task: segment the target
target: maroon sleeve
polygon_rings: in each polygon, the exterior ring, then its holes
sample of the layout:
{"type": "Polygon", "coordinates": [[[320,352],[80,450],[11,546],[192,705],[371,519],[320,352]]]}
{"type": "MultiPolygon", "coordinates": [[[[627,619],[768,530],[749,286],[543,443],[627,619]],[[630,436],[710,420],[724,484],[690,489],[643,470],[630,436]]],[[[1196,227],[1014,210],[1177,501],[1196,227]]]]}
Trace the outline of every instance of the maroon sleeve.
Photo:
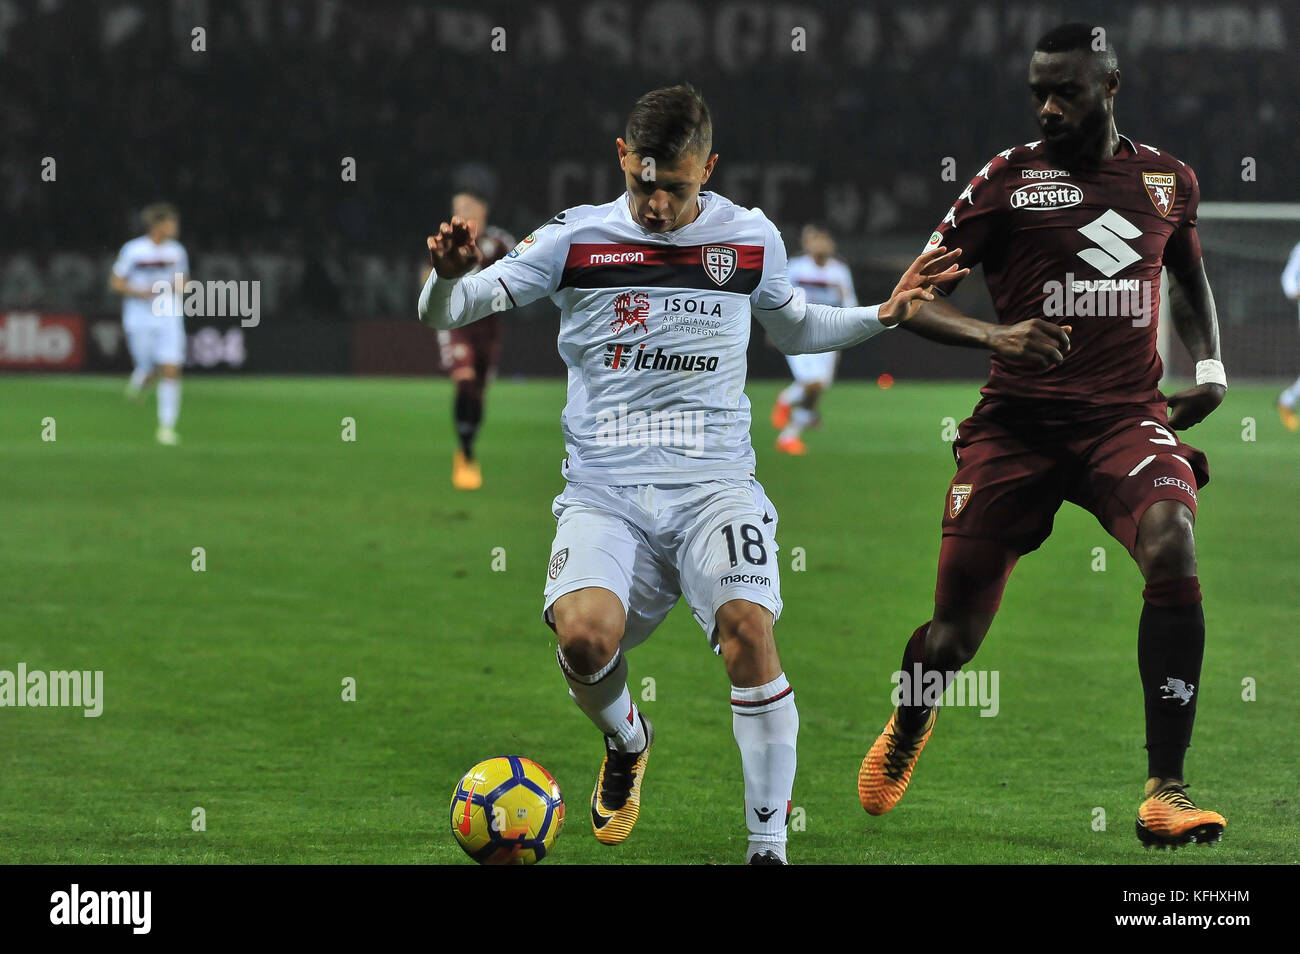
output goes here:
{"type": "Polygon", "coordinates": [[[1202,254],[1197,229],[1197,217],[1200,195],[1199,183],[1191,166],[1185,166],[1186,180],[1185,186],[1187,198],[1179,225],[1167,241],[1163,255],[1163,263],[1172,272],[1178,275],[1185,275],[1201,261],[1202,254]]]}
{"type": "MultiPolygon", "coordinates": [[[[967,185],[931,236],[926,246],[926,251],[942,245],[949,249],[962,248],[959,266],[972,267],[982,262],[991,251],[1005,224],[1006,203],[1002,199],[1001,176],[1007,166],[1007,154],[999,154],[987,163],[967,185]]],[[[949,294],[959,282],[955,281],[935,287],[943,294],[949,294]]]]}

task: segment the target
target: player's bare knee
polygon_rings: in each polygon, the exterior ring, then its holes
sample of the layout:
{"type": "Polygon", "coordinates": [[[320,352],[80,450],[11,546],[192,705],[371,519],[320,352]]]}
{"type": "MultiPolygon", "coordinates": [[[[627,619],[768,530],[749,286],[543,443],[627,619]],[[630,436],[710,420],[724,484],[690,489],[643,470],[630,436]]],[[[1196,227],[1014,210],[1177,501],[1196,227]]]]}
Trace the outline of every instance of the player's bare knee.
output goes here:
{"type": "Polygon", "coordinates": [[[603,598],[580,591],[562,596],[552,607],[558,644],[570,666],[576,671],[582,673],[596,672],[612,660],[622,638],[626,622],[621,603],[612,593],[603,598]]]}
{"type": "Polygon", "coordinates": [[[764,607],[745,599],[733,599],[718,609],[718,644],[722,652],[728,675],[735,685],[761,685],[780,673],[780,661],[776,655],[776,640],[772,634],[772,613],[764,607]]]}
{"type": "Polygon", "coordinates": [[[1196,575],[1196,565],[1193,518],[1190,509],[1185,505],[1176,501],[1160,501],[1149,508],[1140,520],[1135,550],[1135,556],[1145,579],[1151,581],[1182,578],[1196,575]]]}

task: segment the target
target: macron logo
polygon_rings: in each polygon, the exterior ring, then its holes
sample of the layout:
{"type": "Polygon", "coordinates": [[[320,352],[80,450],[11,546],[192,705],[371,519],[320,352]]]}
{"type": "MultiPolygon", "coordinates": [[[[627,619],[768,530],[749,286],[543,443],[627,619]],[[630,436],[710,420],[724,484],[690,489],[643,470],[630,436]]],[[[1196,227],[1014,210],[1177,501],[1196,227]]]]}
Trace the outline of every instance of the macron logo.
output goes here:
{"type": "Polygon", "coordinates": [[[56,891],[51,896],[50,923],[56,925],[131,925],[134,934],[149,934],[151,927],[151,891],[81,891],[78,884],[73,883],[69,891],[56,891]]]}
{"type": "Polygon", "coordinates": [[[637,263],[644,263],[644,253],[640,251],[626,251],[611,253],[592,253],[589,257],[588,265],[614,264],[637,263]]]}

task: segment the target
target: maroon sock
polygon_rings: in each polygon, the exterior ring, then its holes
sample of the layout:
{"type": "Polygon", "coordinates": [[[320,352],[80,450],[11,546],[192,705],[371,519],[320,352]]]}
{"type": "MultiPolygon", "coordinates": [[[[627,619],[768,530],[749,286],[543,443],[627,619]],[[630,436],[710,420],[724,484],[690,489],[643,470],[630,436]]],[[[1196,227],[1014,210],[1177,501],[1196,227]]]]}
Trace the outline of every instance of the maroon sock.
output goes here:
{"type": "MultiPolygon", "coordinates": [[[[924,654],[925,639],[930,625],[929,620],[914,631],[905,647],[900,669],[906,678],[902,685],[912,691],[903,693],[903,697],[898,707],[898,727],[909,735],[919,732],[929,717],[932,706],[920,704],[922,688],[928,684],[926,677],[934,668],[925,665],[924,654]]],[[[946,672],[943,676],[943,684],[945,688],[952,675],[946,672]]]]}
{"type": "Polygon", "coordinates": [[[1138,646],[1139,670],[1144,692],[1149,777],[1183,779],[1185,753],[1192,734],[1205,640],[1205,627],[1198,579],[1194,577],[1148,583],[1144,591],[1144,606],[1139,623],[1138,646]]]}

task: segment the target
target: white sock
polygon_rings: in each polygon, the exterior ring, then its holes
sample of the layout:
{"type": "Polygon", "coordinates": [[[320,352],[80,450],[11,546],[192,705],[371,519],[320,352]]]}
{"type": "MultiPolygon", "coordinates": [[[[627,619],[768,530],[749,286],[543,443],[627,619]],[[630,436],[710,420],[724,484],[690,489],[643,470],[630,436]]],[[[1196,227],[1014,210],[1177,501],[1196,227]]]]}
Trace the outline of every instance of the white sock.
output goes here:
{"type": "Polygon", "coordinates": [[[130,379],[130,385],[133,390],[139,390],[143,388],[152,370],[150,367],[139,366],[134,369],[130,379]]]}
{"type": "Polygon", "coordinates": [[[573,671],[561,650],[557,647],[557,660],[568,683],[570,694],[580,709],[604,734],[613,738],[615,748],[622,752],[639,752],[644,749],[647,741],[641,719],[627,687],[627,664],[620,648],[609,662],[597,672],[589,675],[578,674],[573,671]]]}
{"type": "Polygon", "coordinates": [[[785,861],[786,831],[796,767],[796,748],[799,720],[792,689],[783,673],[765,685],[751,688],[732,687],[733,732],[741,753],[745,787],[745,813],[749,834],[748,857],[763,851],[772,851],[785,861]]]}
{"type": "Polygon", "coordinates": [[[1290,409],[1294,409],[1300,400],[1300,378],[1299,378],[1289,387],[1283,391],[1279,399],[1279,403],[1290,409]]]}
{"type": "Polygon", "coordinates": [[[779,401],[784,404],[793,405],[798,403],[804,399],[804,388],[800,383],[795,382],[785,388],[781,393],[779,397],[779,401]]]}
{"type": "Polygon", "coordinates": [[[795,407],[792,412],[790,423],[780,432],[779,439],[784,440],[798,438],[816,419],[816,412],[802,407],[795,407]]]}
{"type": "Polygon", "coordinates": [[[157,399],[158,419],[160,426],[168,428],[174,427],[179,415],[181,396],[180,380],[176,378],[160,378],[157,389],[157,399]]]}

